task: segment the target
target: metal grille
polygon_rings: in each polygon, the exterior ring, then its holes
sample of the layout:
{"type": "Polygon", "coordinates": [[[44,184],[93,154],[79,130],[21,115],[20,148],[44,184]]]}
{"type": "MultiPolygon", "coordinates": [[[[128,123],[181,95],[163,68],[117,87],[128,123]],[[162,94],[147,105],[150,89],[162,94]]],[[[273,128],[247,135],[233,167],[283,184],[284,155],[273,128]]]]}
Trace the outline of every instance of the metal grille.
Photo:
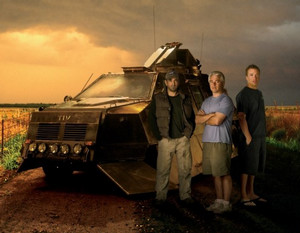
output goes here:
{"type": "Polygon", "coordinates": [[[52,124],[48,123],[39,123],[38,130],[36,138],[38,140],[57,140],[59,135],[59,131],[60,125],[59,123],[52,124]]]}
{"type": "Polygon", "coordinates": [[[66,124],[64,133],[63,140],[76,141],[81,141],[85,139],[86,132],[87,126],[87,124],[66,124]]]}

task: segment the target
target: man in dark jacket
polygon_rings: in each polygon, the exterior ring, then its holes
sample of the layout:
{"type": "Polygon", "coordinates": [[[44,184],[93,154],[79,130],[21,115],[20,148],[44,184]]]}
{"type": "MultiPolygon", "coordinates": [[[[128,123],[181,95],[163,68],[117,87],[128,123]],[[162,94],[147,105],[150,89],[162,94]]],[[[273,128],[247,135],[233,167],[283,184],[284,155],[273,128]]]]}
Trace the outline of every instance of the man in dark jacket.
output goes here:
{"type": "Polygon", "coordinates": [[[179,75],[174,69],[166,73],[164,82],[166,87],[163,91],[155,95],[150,105],[149,118],[149,124],[152,131],[158,141],[158,153],[156,179],[156,203],[163,203],[166,201],[168,189],[171,164],[173,155],[176,155],[178,166],[179,190],[180,199],[187,204],[194,202],[191,198],[191,171],[192,161],[190,147],[190,138],[195,127],[195,116],[192,107],[191,99],[179,91],[179,75]]]}

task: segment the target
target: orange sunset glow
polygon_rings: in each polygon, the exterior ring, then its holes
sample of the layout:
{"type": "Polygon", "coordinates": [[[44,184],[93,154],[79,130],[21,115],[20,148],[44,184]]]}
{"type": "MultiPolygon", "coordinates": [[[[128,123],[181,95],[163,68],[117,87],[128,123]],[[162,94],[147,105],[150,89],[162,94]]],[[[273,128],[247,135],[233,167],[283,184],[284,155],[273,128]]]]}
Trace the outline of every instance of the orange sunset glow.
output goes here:
{"type": "Polygon", "coordinates": [[[0,58],[1,67],[6,67],[0,70],[1,82],[0,90],[1,94],[1,102],[23,102],[25,103],[38,101],[46,103],[53,102],[61,102],[66,94],[74,95],[80,91],[93,72],[92,80],[102,73],[113,71],[114,72],[122,72],[120,64],[129,66],[138,64],[137,55],[115,47],[99,47],[91,43],[90,38],[86,35],[78,32],[73,28],[69,28],[65,30],[55,31],[39,28],[35,28],[17,32],[9,32],[0,34],[0,49],[2,54],[0,58]]]}

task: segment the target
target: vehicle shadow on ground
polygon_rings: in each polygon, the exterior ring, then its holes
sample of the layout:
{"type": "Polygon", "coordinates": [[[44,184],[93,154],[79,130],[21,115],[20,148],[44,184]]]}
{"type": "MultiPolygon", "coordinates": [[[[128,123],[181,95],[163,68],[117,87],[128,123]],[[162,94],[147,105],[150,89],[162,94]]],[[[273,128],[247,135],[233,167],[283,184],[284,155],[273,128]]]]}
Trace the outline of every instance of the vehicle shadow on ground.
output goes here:
{"type": "Polygon", "coordinates": [[[49,178],[45,176],[44,178],[46,185],[40,188],[46,190],[51,190],[61,192],[87,193],[93,194],[104,195],[116,195],[122,197],[126,197],[126,194],[104,174],[96,168],[88,171],[75,171],[72,175],[64,177],[55,178],[49,178]]]}

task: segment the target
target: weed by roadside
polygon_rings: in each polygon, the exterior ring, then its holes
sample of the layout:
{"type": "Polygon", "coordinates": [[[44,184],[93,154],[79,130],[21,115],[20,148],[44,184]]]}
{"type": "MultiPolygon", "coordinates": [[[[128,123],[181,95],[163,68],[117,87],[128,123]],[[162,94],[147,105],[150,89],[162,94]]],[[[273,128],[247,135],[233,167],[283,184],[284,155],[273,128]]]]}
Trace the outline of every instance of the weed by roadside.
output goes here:
{"type": "Polygon", "coordinates": [[[8,170],[12,170],[18,168],[20,161],[21,157],[20,156],[20,151],[23,141],[24,143],[25,135],[23,134],[17,134],[16,136],[10,139],[4,144],[4,148],[2,156],[0,158],[0,166],[4,167],[4,169],[8,170]]]}
{"type": "Polygon", "coordinates": [[[299,107],[293,110],[289,109],[270,108],[266,110],[267,135],[267,142],[279,148],[291,150],[296,152],[300,152],[300,114],[299,107]]]}
{"type": "Polygon", "coordinates": [[[266,140],[269,144],[281,149],[284,149],[296,152],[300,152],[300,141],[298,140],[291,139],[288,141],[282,141],[272,137],[267,137],[266,140]]]}

